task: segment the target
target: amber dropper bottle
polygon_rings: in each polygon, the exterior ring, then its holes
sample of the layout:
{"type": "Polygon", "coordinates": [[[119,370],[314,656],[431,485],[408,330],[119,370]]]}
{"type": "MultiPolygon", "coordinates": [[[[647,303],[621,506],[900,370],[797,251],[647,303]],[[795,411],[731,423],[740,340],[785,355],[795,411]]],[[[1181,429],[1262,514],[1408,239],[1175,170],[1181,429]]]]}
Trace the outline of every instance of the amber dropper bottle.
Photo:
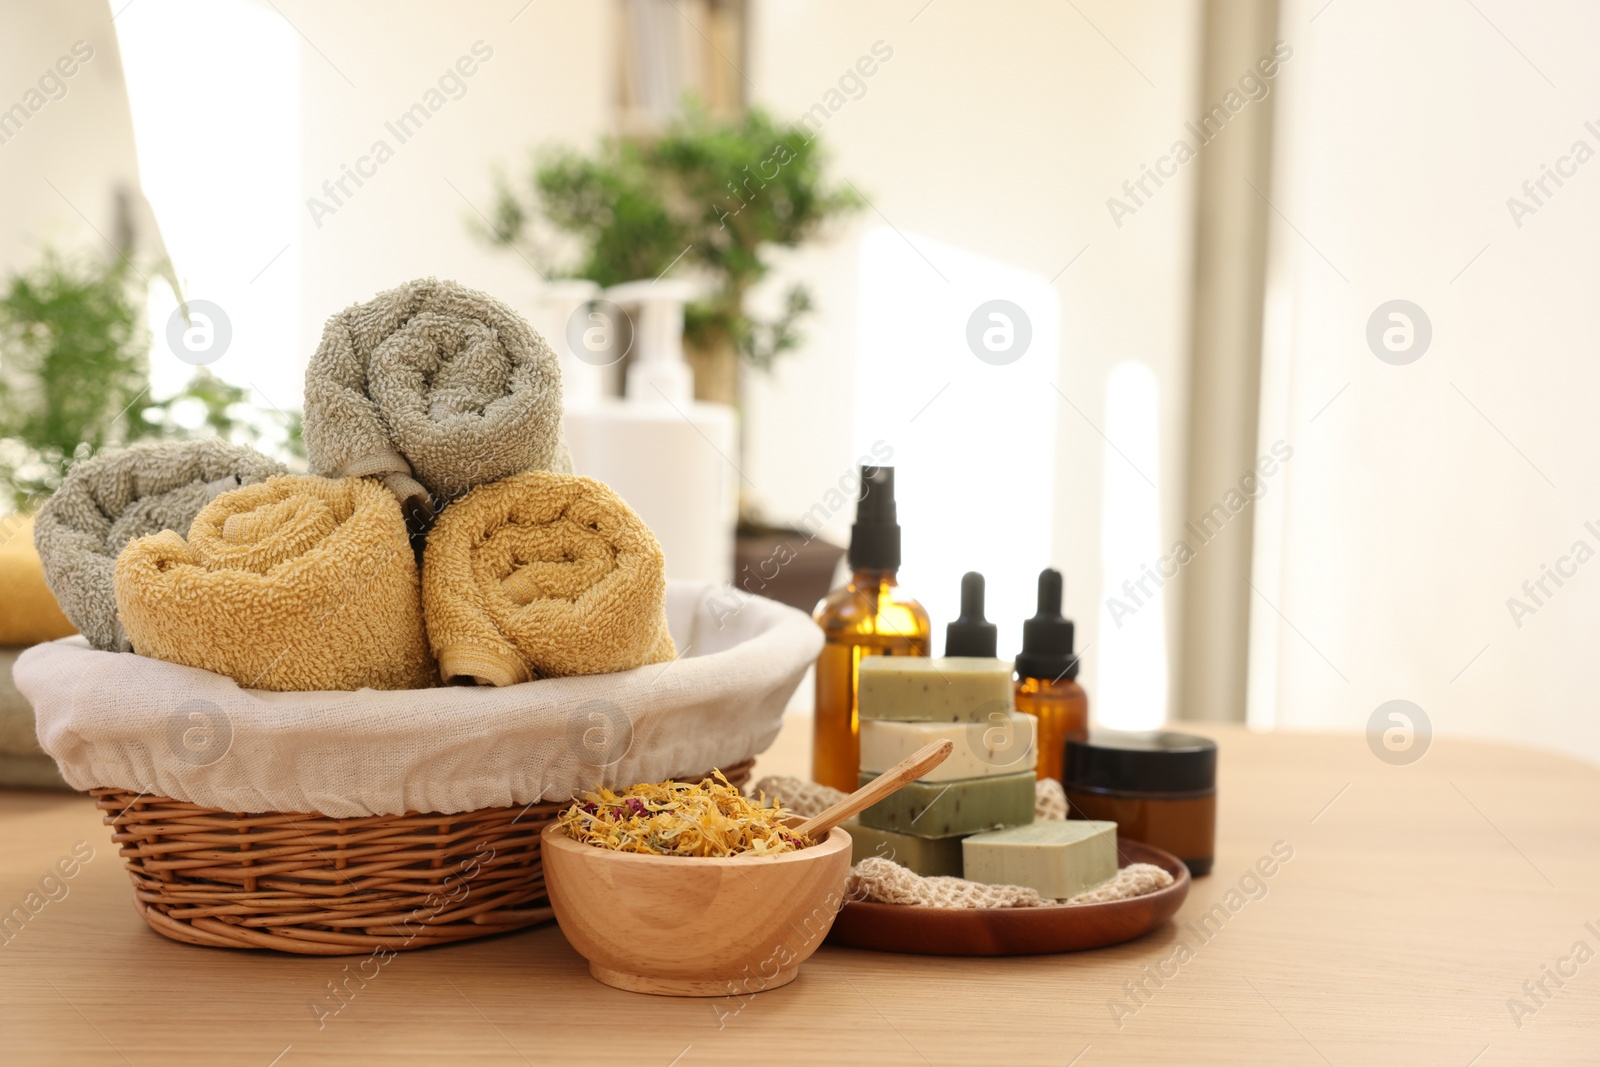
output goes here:
{"type": "Polygon", "coordinates": [[[1074,653],[1074,624],[1061,615],[1063,584],[1061,572],[1048,568],[1038,575],[1037,614],[1023,623],[1023,649],[1016,659],[1015,702],[1018,710],[1037,717],[1038,746],[1037,778],[1061,779],[1065,741],[1086,739],[1088,723],[1088,697],[1077,681],[1079,659],[1074,653]]]}
{"type": "Polygon", "coordinates": [[[820,601],[812,616],[825,633],[825,644],[816,666],[813,771],[815,781],[850,793],[858,787],[859,729],[857,713],[857,671],[862,658],[873,655],[928,656],[931,626],[927,611],[898,586],[897,573],[901,556],[901,531],[897,522],[893,467],[862,466],[861,490],[847,558],[852,573],[848,582],[820,601]]]}

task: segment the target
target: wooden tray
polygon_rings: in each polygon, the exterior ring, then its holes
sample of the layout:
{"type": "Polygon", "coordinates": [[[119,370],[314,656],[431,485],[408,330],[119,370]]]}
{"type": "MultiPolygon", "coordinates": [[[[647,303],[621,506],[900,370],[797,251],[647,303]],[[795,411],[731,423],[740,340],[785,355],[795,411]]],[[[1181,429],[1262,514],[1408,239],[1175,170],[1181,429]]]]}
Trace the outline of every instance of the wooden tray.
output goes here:
{"type": "Polygon", "coordinates": [[[1119,867],[1141,862],[1157,865],[1175,876],[1173,885],[1142,897],[1096,904],[1026,908],[959,909],[848,901],[840,911],[826,940],[831,944],[898,953],[955,956],[1001,956],[1047,954],[1096,948],[1128,941],[1147,933],[1174,915],[1189,893],[1191,879],[1185,864],[1169,853],[1141,842],[1119,842],[1119,867]]]}

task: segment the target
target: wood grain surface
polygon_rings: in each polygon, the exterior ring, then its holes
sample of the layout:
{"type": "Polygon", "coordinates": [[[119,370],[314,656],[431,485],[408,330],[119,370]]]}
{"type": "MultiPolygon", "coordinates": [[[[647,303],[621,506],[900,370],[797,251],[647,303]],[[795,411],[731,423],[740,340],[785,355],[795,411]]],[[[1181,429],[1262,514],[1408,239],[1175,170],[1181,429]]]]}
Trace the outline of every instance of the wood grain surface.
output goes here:
{"type": "MultiPolygon", "coordinates": [[[[1557,754],[1439,736],[1421,761],[1405,767],[1381,763],[1360,735],[1253,734],[1237,728],[1185,725],[1220,741],[1219,838],[1213,875],[1195,881],[1179,914],[1144,938],[1109,948],[1067,955],[985,959],[895,955],[823,945],[790,986],[749,997],[690,1000],[648,997],[598,985],[553,924],[491,939],[382,958],[326,959],[194,948],[160,938],[134,914],[129,883],[88,798],[0,792],[0,911],[36,902],[37,914],[5,928],[0,950],[0,1063],[19,1064],[245,1065],[358,1064],[764,1064],[1269,1064],[1595,1064],[1600,1051],[1600,770],[1557,754]],[[78,841],[94,855],[73,866],[78,841]]],[[[755,775],[808,772],[810,720],[794,717],[755,775]]]]}

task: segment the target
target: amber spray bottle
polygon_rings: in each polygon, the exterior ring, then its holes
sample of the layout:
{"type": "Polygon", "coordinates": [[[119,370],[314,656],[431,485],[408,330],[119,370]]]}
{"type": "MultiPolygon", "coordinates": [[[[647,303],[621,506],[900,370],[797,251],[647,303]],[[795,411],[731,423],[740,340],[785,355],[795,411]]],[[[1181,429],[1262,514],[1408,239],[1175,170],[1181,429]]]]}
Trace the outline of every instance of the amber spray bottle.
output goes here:
{"type": "Polygon", "coordinates": [[[1037,778],[1062,779],[1064,745],[1068,739],[1084,740],[1088,725],[1088,697],[1077,681],[1079,659],[1074,653],[1074,624],[1061,615],[1063,584],[1061,572],[1048,568],[1038,575],[1037,614],[1023,623],[1023,649],[1016,659],[1015,702],[1018,710],[1037,717],[1038,753],[1037,778]]]}
{"type": "Polygon", "coordinates": [[[931,626],[927,611],[898,586],[897,573],[901,556],[901,532],[897,520],[892,467],[862,466],[860,495],[847,558],[852,573],[848,582],[819,602],[813,616],[825,634],[825,645],[816,665],[813,761],[813,779],[819,783],[851,793],[858,787],[859,731],[857,712],[857,682],[860,659],[872,655],[928,656],[931,626]]]}

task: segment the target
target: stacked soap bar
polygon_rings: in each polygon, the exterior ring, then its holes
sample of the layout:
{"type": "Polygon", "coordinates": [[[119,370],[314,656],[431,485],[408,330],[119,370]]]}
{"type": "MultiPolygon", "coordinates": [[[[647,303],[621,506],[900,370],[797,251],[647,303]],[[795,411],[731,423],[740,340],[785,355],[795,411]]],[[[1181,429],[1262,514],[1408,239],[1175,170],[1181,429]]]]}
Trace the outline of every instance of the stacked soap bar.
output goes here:
{"type": "Polygon", "coordinates": [[[869,656],[861,660],[858,671],[858,712],[861,719],[901,722],[984,723],[992,712],[1014,712],[1011,663],[980,657],[945,657],[941,658],[869,656]]]}
{"type": "Polygon", "coordinates": [[[1117,874],[1117,839],[1115,822],[1076,820],[1041,820],[1028,825],[967,836],[962,843],[964,877],[970,881],[1031,887],[1047,898],[1067,899],[1107,881],[1117,874]]]}
{"type": "Polygon", "coordinates": [[[860,772],[878,774],[888,770],[930,743],[946,739],[954,743],[952,754],[920,780],[928,782],[942,782],[1006,775],[1035,770],[1037,763],[1037,718],[1022,712],[991,710],[983,722],[910,722],[863,719],[860,724],[860,772]]]}
{"type": "Polygon", "coordinates": [[[864,784],[930,742],[950,738],[955,748],[941,765],[863,812],[851,831],[855,862],[874,855],[891,859],[923,875],[952,875],[983,883],[1028,886],[1050,899],[1067,899],[1113,878],[1118,868],[1115,822],[1034,820],[1037,751],[1036,719],[1013,709],[1010,665],[995,659],[971,657],[867,657],[859,667],[860,783],[864,784]]]}
{"type": "MultiPolygon", "coordinates": [[[[1033,822],[1036,776],[1029,770],[1014,774],[943,782],[913,781],[862,813],[861,822],[875,828],[926,837],[945,838],[1033,822]]],[[[862,772],[858,778],[864,786],[877,775],[862,772]]]]}
{"type": "Polygon", "coordinates": [[[980,657],[867,657],[860,662],[858,689],[861,749],[860,783],[865,783],[933,740],[951,739],[955,749],[940,767],[862,812],[853,859],[882,855],[925,875],[959,875],[964,871],[961,838],[976,832],[1029,823],[1033,820],[1037,757],[1034,719],[1014,711],[1010,663],[980,657]]]}
{"type": "Polygon", "coordinates": [[[852,864],[873,856],[891,860],[925,876],[945,875],[963,877],[964,861],[961,837],[928,838],[876,828],[851,820],[843,825],[852,838],[852,864]]]}

